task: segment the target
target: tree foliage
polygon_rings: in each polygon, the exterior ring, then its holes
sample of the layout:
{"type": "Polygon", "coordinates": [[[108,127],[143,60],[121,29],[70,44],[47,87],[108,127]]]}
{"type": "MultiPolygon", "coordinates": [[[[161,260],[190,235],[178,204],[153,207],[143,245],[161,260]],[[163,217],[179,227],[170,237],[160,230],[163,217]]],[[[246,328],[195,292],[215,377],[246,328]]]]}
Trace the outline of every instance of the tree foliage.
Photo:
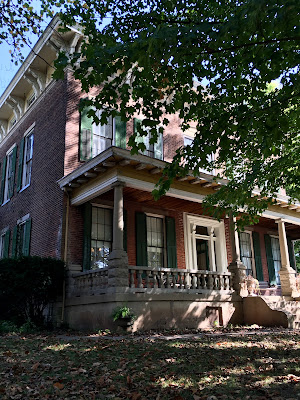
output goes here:
{"type": "Polygon", "coordinates": [[[31,47],[33,34],[38,35],[42,34],[44,27],[45,18],[53,16],[55,7],[59,7],[70,0],[41,0],[37,1],[25,0],[0,0],[0,44],[4,42],[10,45],[11,49],[10,52],[17,65],[19,60],[23,60],[23,54],[22,49],[26,46],[31,47]]]}
{"type": "MultiPolygon", "coordinates": [[[[87,103],[108,111],[101,116],[103,123],[109,114],[118,110],[123,118],[129,120],[137,112],[144,115],[143,126],[151,129],[155,141],[158,124],[162,130],[168,124],[170,115],[179,113],[183,131],[194,126],[197,134],[192,145],[178,149],[172,164],[167,166],[154,194],[156,198],[166,193],[175,177],[190,171],[197,176],[200,168],[222,170],[221,175],[228,179],[228,184],[206,199],[206,205],[219,207],[210,209],[218,217],[231,208],[236,215],[242,207],[253,217],[265,208],[281,187],[285,187],[292,198],[300,200],[299,180],[300,176],[299,95],[299,1],[258,0],[230,1],[225,2],[194,0],[177,1],[169,0],[97,1],[89,0],[83,3],[71,3],[64,18],[67,24],[81,23],[84,28],[85,39],[80,52],[68,57],[62,54],[56,63],[61,72],[66,65],[71,64],[75,72],[75,77],[81,81],[83,90],[87,92],[94,86],[102,87],[98,95],[87,103]],[[277,79],[277,86],[268,91],[268,84],[277,79]],[[208,157],[212,152],[216,155],[214,161],[209,161],[208,157]],[[260,190],[260,196],[253,196],[253,192],[260,190]]],[[[135,153],[143,144],[134,144],[134,134],[129,141],[135,153]]]]}
{"type": "MultiPolygon", "coordinates": [[[[228,184],[212,195],[207,197],[205,203],[215,217],[220,217],[230,209],[237,215],[242,208],[247,212],[250,220],[267,207],[281,187],[285,187],[292,199],[300,200],[300,191],[299,80],[299,19],[300,9],[298,0],[245,0],[239,1],[161,0],[92,0],[65,2],[65,11],[62,17],[65,25],[81,24],[85,36],[80,51],[71,55],[60,54],[57,63],[56,77],[62,77],[64,69],[67,65],[73,66],[75,77],[81,81],[83,91],[89,92],[92,87],[100,86],[99,94],[81,105],[92,105],[97,109],[105,109],[100,122],[105,123],[109,115],[119,112],[124,120],[129,120],[139,112],[144,118],[139,133],[143,134],[146,128],[152,132],[152,141],[157,140],[157,129],[162,130],[168,125],[170,115],[179,114],[183,132],[191,127],[195,129],[196,135],[192,145],[178,149],[172,164],[167,166],[153,194],[157,198],[167,192],[176,176],[191,173],[197,177],[201,169],[222,171],[218,177],[227,177],[228,184]],[[208,161],[212,152],[215,156],[214,161],[208,161]],[[270,90],[270,83],[275,80],[276,84],[270,90]],[[254,196],[253,192],[259,192],[261,196],[254,196]]],[[[145,148],[143,143],[136,144],[134,134],[129,141],[134,153],[145,148]]],[[[53,5],[54,1],[44,0],[43,4],[53,5]]]]}

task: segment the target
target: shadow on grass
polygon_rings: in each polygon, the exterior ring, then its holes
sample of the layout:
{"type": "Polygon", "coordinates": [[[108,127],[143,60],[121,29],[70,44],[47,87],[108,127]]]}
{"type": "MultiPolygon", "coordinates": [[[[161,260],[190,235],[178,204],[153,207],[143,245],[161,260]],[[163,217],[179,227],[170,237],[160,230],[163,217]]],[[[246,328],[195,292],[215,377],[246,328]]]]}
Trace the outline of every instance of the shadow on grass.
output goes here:
{"type": "Polygon", "coordinates": [[[203,399],[213,395],[220,399],[297,399],[300,388],[300,347],[298,334],[277,334],[264,336],[218,337],[201,337],[200,339],[167,341],[139,338],[134,340],[130,337],[119,341],[111,340],[92,340],[80,339],[76,341],[60,341],[52,336],[7,337],[0,343],[1,373],[4,378],[4,386],[0,386],[0,398],[2,393],[4,399],[12,398],[17,394],[22,395],[22,399],[36,398],[37,392],[41,398],[100,399],[190,399],[194,400],[203,399]]]}

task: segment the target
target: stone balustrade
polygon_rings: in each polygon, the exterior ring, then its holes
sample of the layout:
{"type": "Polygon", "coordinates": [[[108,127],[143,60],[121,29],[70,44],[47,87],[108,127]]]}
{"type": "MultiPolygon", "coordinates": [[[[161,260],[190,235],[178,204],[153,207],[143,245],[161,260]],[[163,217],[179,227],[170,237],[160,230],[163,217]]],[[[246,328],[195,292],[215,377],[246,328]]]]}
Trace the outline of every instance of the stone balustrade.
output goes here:
{"type": "MultiPolygon", "coordinates": [[[[148,267],[128,266],[129,276],[128,285],[130,289],[138,289],[142,290],[151,289],[159,289],[165,291],[173,291],[192,292],[201,290],[201,292],[222,291],[233,292],[233,284],[232,275],[229,271],[224,273],[201,270],[192,270],[168,268],[152,268],[148,267]]],[[[108,286],[108,268],[86,271],[73,274],[70,282],[71,284],[68,291],[68,295],[72,297],[99,295],[107,292],[108,286]]]]}
{"type": "Polygon", "coordinates": [[[152,288],[169,289],[174,290],[178,289],[210,291],[214,290],[233,291],[232,273],[228,272],[224,273],[220,272],[214,272],[202,270],[192,270],[168,268],[159,268],[157,269],[146,267],[129,266],[129,287],[132,288],[147,289],[152,288]]]}
{"type": "Polygon", "coordinates": [[[74,296],[95,295],[100,294],[105,292],[108,286],[108,267],[103,269],[91,270],[78,273],[72,275],[73,279],[73,289],[71,293],[73,297],[74,296]]]}

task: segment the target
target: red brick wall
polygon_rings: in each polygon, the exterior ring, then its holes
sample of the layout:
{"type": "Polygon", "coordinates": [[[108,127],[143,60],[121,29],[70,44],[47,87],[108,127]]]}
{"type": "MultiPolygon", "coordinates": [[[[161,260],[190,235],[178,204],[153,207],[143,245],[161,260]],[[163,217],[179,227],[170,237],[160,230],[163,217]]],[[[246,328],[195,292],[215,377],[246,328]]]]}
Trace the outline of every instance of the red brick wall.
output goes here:
{"type": "Polygon", "coordinates": [[[11,231],[16,224],[18,219],[29,213],[32,220],[30,254],[35,255],[61,257],[61,242],[63,230],[62,224],[63,218],[63,193],[57,184],[57,180],[63,176],[64,145],[66,98],[66,81],[60,81],[51,84],[37,101],[32,106],[23,117],[21,124],[16,126],[11,134],[0,146],[0,160],[1,164],[9,148],[15,143],[17,144],[17,158],[14,190],[14,194],[9,202],[0,207],[0,230],[8,226],[11,231]],[[16,189],[18,170],[19,146],[25,132],[35,122],[31,185],[23,191],[17,194],[16,189]]]}

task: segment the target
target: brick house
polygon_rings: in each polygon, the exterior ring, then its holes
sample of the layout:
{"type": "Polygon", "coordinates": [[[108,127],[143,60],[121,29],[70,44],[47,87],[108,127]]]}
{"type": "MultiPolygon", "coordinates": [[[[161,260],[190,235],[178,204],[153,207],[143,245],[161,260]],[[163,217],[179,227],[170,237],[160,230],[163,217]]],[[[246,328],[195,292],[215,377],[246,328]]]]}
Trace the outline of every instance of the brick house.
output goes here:
{"type": "Polygon", "coordinates": [[[300,239],[300,204],[289,204],[284,193],[278,195],[275,203],[261,217],[258,224],[249,227],[239,234],[234,229],[234,220],[229,215],[220,222],[203,213],[202,203],[204,196],[226,184],[225,180],[213,181],[213,175],[199,170],[199,176],[178,177],[167,194],[157,202],[152,199],[151,192],[165,164],[171,161],[177,147],[190,143],[194,132],[183,133],[179,128],[179,120],[175,115],[156,145],[151,145],[148,138],[144,138],[146,149],[144,154],[131,155],[126,142],[139,122],[140,116],[126,123],[116,116],[103,126],[93,124],[86,110],[80,114],[78,110],[80,99],[86,96],[68,68],[62,81],[52,80],[53,62],[59,49],[73,51],[80,45],[81,35],[74,30],[61,34],[55,32],[60,20],[54,18],[1,97],[0,104],[0,158],[1,162],[0,221],[0,258],[29,254],[62,258],[67,262],[68,270],[65,295],[59,307],[59,317],[73,327],[83,329],[94,329],[112,327],[111,313],[116,305],[128,304],[138,317],[134,324],[134,329],[170,327],[204,327],[214,323],[258,323],[264,325],[296,326],[298,291],[296,285],[293,241],[300,239]],[[257,296],[248,296],[246,276],[252,276],[260,282],[260,289],[257,296]]]}

